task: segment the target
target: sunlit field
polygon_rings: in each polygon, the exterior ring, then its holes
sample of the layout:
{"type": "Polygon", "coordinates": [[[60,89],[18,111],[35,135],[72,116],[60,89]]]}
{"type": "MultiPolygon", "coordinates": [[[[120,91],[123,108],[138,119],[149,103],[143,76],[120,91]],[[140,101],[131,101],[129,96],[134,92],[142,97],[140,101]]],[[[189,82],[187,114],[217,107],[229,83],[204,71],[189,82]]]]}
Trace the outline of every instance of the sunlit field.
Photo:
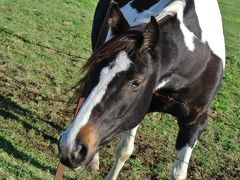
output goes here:
{"type": "MultiPolygon", "coordinates": [[[[58,0],[54,1],[28,0],[0,0],[0,7],[0,179],[53,179],[59,159],[57,145],[59,136],[71,122],[73,117],[72,105],[69,101],[73,94],[74,86],[81,78],[81,67],[91,53],[91,46],[90,35],[93,16],[97,0],[58,0]]],[[[225,72],[221,88],[212,105],[211,115],[215,120],[210,119],[206,130],[201,137],[198,144],[194,150],[189,169],[189,179],[240,179],[240,105],[239,100],[240,94],[240,0],[219,0],[223,18],[227,55],[227,60],[225,72]]],[[[130,179],[169,179],[174,158],[174,146],[178,128],[175,118],[164,114],[154,113],[145,117],[139,129],[135,144],[135,151],[120,173],[119,179],[125,180],[130,179]]],[[[113,142],[103,148],[100,153],[100,170],[97,172],[65,170],[64,179],[103,179],[110,168],[115,155],[114,148],[120,137],[117,137],[113,142]]]]}

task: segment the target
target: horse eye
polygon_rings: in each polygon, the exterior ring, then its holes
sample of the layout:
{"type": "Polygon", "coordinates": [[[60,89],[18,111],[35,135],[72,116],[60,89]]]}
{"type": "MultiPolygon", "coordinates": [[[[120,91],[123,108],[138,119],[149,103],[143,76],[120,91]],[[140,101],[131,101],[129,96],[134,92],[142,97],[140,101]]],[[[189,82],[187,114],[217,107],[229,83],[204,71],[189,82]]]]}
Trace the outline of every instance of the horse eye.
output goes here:
{"type": "Polygon", "coordinates": [[[131,86],[135,88],[139,87],[139,86],[141,82],[140,80],[133,80],[131,81],[130,82],[130,86],[131,86]]]}

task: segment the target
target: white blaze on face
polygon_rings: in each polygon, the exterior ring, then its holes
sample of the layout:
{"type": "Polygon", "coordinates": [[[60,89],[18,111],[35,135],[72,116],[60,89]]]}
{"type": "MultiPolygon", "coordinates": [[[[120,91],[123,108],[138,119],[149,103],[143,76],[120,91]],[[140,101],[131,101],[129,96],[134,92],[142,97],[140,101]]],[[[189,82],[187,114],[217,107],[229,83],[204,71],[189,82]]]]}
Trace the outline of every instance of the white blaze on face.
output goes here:
{"type": "Polygon", "coordinates": [[[98,84],[93,88],[90,94],[82,106],[76,117],[68,129],[64,132],[60,141],[60,147],[62,147],[71,148],[76,137],[80,129],[85,125],[86,125],[90,117],[92,111],[95,106],[99,103],[100,103],[106,92],[109,84],[114,78],[118,73],[128,70],[132,62],[125,51],[121,51],[117,56],[114,62],[113,61],[113,66],[108,66],[103,68],[100,73],[100,76],[98,84]]]}
{"type": "Polygon", "coordinates": [[[202,32],[202,42],[207,42],[209,45],[213,53],[222,59],[223,67],[225,67],[225,45],[223,31],[221,16],[217,0],[194,0],[195,5],[195,9],[202,32]]]}

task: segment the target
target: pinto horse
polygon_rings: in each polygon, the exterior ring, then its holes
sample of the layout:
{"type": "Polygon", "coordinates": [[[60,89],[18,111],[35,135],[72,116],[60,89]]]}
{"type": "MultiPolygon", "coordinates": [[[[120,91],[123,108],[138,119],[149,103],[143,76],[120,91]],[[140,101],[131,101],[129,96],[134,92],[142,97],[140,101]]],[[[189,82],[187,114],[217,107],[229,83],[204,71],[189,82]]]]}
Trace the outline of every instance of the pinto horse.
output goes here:
{"type": "Polygon", "coordinates": [[[141,0],[100,0],[97,6],[94,19],[92,33],[92,40],[93,54],[84,66],[86,76],[82,81],[80,95],[86,99],[70,126],[61,136],[59,145],[61,156],[61,163],[73,169],[90,165],[98,170],[98,149],[121,133],[121,139],[117,149],[115,162],[106,179],[116,179],[124,163],[130,156],[133,151],[135,137],[139,124],[147,113],[155,112],[169,113],[177,118],[179,130],[176,142],[176,159],[173,165],[172,179],[185,179],[187,175],[188,164],[193,149],[207,122],[207,114],[211,102],[216,94],[222,78],[225,62],[225,48],[221,17],[217,0],[153,0],[149,1],[141,0]],[[172,97],[176,101],[167,101],[166,96],[172,97]],[[201,111],[192,108],[193,104],[201,111]]]}

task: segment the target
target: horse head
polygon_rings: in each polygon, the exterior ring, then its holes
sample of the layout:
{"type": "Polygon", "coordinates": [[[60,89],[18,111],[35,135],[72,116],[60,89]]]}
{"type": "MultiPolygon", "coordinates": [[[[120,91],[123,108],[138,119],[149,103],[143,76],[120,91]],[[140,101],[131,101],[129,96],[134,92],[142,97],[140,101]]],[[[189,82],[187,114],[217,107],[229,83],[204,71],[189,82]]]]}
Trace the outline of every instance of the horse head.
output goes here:
{"type": "Polygon", "coordinates": [[[136,28],[130,28],[126,19],[125,19],[117,5],[113,5],[108,21],[112,34],[112,39],[105,43],[96,50],[84,66],[86,72],[86,76],[82,82],[82,92],[86,99],[72,123],[65,132],[61,135],[59,146],[61,154],[61,162],[65,165],[73,169],[82,166],[86,166],[90,161],[99,148],[111,140],[118,134],[133,128],[141,122],[147,112],[151,102],[152,94],[156,86],[158,77],[157,73],[159,54],[160,49],[158,45],[159,33],[158,23],[154,17],[144,26],[143,31],[136,28]]]}

